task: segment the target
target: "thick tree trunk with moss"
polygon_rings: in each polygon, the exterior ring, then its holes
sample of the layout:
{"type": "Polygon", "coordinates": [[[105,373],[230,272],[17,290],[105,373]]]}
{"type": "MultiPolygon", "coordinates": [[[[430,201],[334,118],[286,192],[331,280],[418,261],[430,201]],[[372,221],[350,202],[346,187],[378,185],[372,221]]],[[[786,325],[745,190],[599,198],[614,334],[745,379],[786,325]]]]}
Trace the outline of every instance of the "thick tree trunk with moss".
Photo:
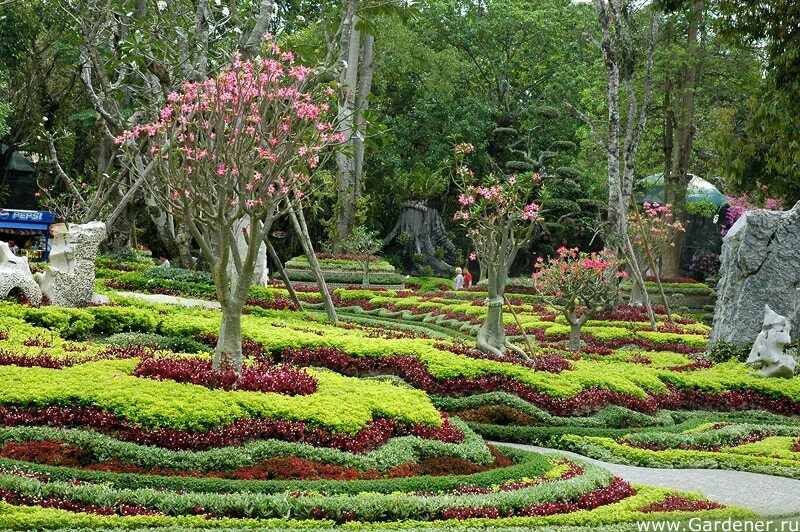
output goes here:
{"type": "Polygon", "coordinates": [[[424,257],[424,264],[431,267],[435,275],[448,277],[452,275],[454,266],[448,261],[455,262],[455,247],[448,236],[441,216],[435,208],[427,206],[425,201],[408,201],[403,204],[400,216],[395,226],[385,240],[387,244],[401,235],[408,235],[404,250],[404,258],[405,266],[416,273],[419,265],[414,262],[413,257],[418,254],[424,257]],[[445,261],[437,257],[437,249],[443,250],[445,261]]]}

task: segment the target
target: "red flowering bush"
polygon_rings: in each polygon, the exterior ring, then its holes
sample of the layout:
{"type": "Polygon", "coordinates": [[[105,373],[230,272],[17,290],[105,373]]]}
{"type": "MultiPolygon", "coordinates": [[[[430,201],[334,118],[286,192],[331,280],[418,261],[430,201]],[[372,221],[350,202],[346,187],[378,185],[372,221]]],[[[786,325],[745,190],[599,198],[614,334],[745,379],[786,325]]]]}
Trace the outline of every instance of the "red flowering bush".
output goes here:
{"type": "Polygon", "coordinates": [[[558,251],[558,256],[547,261],[539,257],[536,264],[537,271],[532,275],[534,286],[541,296],[553,307],[562,312],[571,327],[569,341],[570,350],[580,350],[580,329],[594,314],[610,308],[617,302],[619,278],[627,275],[619,269],[623,263],[611,252],[589,253],[579,252],[578,248],[568,249],[562,246],[558,251]]]}

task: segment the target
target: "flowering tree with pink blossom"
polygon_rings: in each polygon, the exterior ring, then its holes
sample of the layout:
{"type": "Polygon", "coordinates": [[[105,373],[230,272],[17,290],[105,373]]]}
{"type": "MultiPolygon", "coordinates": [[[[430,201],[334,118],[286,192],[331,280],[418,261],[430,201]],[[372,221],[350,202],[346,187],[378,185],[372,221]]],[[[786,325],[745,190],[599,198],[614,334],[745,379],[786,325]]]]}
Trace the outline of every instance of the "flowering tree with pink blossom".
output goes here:
{"type": "Polygon", "coordinates": [[[223,316],[214,359],[214,367],[230,367],[238,371],[242,368],[241,315],[252,280],[257,254],[275,219],[309,190],[310,173],[319,166],[326,147],[342,141],[333,123],[326,121],[329,111],[327,99],[333,91],[306,79],[311,68],[296,64],[292,51],[284,51],[268,39],[259,59],[245,60],[234,54],[231,68],[206,81],[185,83],[180,93],[170,93],[157,121],[137,126],[117,137],[116,143],[134,149],[145,144],[153,157],[158,198],[171,213],[184,219],[211,269],[223,316]],[[242,219],[250,220],[242,229],[247,245],[244,255],[238,249],[236,231],[242,219]],[[229,274],[229,263],[234,265],[235,276],[229,274]]]}
{"type": "MultiPolygon", "coordinates": [[[[660,283],[660,271],[656,265],[656,261],[670,248],[675,246],[677,238],[685,230],[681,222],[673,215],[672,206],[668,204],[660,204],[656,202],[643,202],[641,213],[637,208],[631,215],[628,222],[628,233],[638,265],[647,265],[660,283]]],[[[633,283],[630,301],[632,305],[643,305],[643,294],[639,283],[633,283]]],[[[666,307],[666,298],[663,299],[666,307]]]]}
{"type": "Polygon", "coordinates": [[[466,229],[475,249],[475,255],[488,279],[487,317],[477,335],[477,346],[480,351],[503,356],[508,348],[526,357],[523,351],[506,340],[503,319],[504,294],[509,270],[519,250],[529,242],[536,223],[541,220],[538,204],[533,201],[541,179],[538,173],[530,173],[500,177],[492,175],[480,181],[465,163],[465,156],[474,151],[474,146],[467,144],[460,144],[455,147],[456,161],[456,172],[461,190],[459,198],[460,209],[454,214],[454,219],[461,222],[466,229]]]}
{"type": "Polygon", "coordinates": [[[620,270],[623,262],[611,252],[590,253],[581,252],[576,248],[569,249],[561,246],[558,250],[558,256],[545,261],[542,257],[537,258],[536,271],[532,276],[535,288],[548,304],[561,312],[570,325],[569,350],[580,350],[580,334],[582,326],[596,313],[613,307],[618,299],[620,279],[626,277],[626,273],[620,270]]]}

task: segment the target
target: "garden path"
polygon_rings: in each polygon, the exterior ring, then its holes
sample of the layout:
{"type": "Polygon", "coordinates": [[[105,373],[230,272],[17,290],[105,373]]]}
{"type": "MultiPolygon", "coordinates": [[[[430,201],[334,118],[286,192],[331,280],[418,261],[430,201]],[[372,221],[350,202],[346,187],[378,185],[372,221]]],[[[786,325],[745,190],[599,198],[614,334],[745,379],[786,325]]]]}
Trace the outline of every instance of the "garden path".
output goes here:
{"type": "Polygon", "coordinates": [[[146,302],[158,304],[170,304],[188,307],[201,307],[211,309],[219,309],[220,305],[217,301],[213,301],[189,298],[178,297],[169,295],[159,294],[150,294],[122,291],[115,294],[124,297],[128,297],[141,300],[146,302]]]}
{"type": "Polygon", "coordinates": [[[709,499],[724,504],[747,508],[766,516],[800,514],[800,480],[755,473],[726,470],[704,469],[664,469],[640,467],[604,462],[567,451],[528,445],[494,442],[489,442],[495,445],[504,445],[530,451],[544,453],[559,453],[601,466],[629,482],[647,485],[701,493],[709,499]]]}

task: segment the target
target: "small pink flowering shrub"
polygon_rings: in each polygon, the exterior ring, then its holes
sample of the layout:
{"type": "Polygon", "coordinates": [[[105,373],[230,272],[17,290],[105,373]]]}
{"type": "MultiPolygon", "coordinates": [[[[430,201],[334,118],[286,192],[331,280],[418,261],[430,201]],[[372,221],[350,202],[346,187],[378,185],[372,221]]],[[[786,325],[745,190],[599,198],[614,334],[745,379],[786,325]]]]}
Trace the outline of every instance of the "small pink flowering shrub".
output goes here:
{"type": "MultiPolygon", "coordinates": [[[[746,212],[757,210],[762,208],[755,204],[746,193],[741,196],[736,196],[726,195],[725,197],[728,203],[728,209],[726,215],[726,225],[728,229],[746,212]]],[[[781,203],[775,199],[765,199],[763,208],[771,210],[778,210],[782,209],[781,203]]]]}
{"type": "Polygon", "coordinates": [[[682,224],[674,220],[671,204],[666,204],[643,202],[643,213],[633,213],[629,220],[628,231],[638,262],[643,269],[649,264],[648,247],[652,257],[655,261],[660,257],[671,247],[675,246],[676,237],[685,230],[682,224]]]}
{"type": "Polygon", "coordinates": [[[583,324],[597,313],[612,308],[617,301],[619,280],[627,275],[620,269],[623,262],[610,252],[589,253],[581,252],[576,248],[568,249],[563,247],[558,249],[558,256],[545,261],[541,256],[536,262],[536,271],[532,276],[535,289],[552,306],[563,313],[571,327],[569,346],[571,350],[580,350],[580,330],[583,324]]]}

